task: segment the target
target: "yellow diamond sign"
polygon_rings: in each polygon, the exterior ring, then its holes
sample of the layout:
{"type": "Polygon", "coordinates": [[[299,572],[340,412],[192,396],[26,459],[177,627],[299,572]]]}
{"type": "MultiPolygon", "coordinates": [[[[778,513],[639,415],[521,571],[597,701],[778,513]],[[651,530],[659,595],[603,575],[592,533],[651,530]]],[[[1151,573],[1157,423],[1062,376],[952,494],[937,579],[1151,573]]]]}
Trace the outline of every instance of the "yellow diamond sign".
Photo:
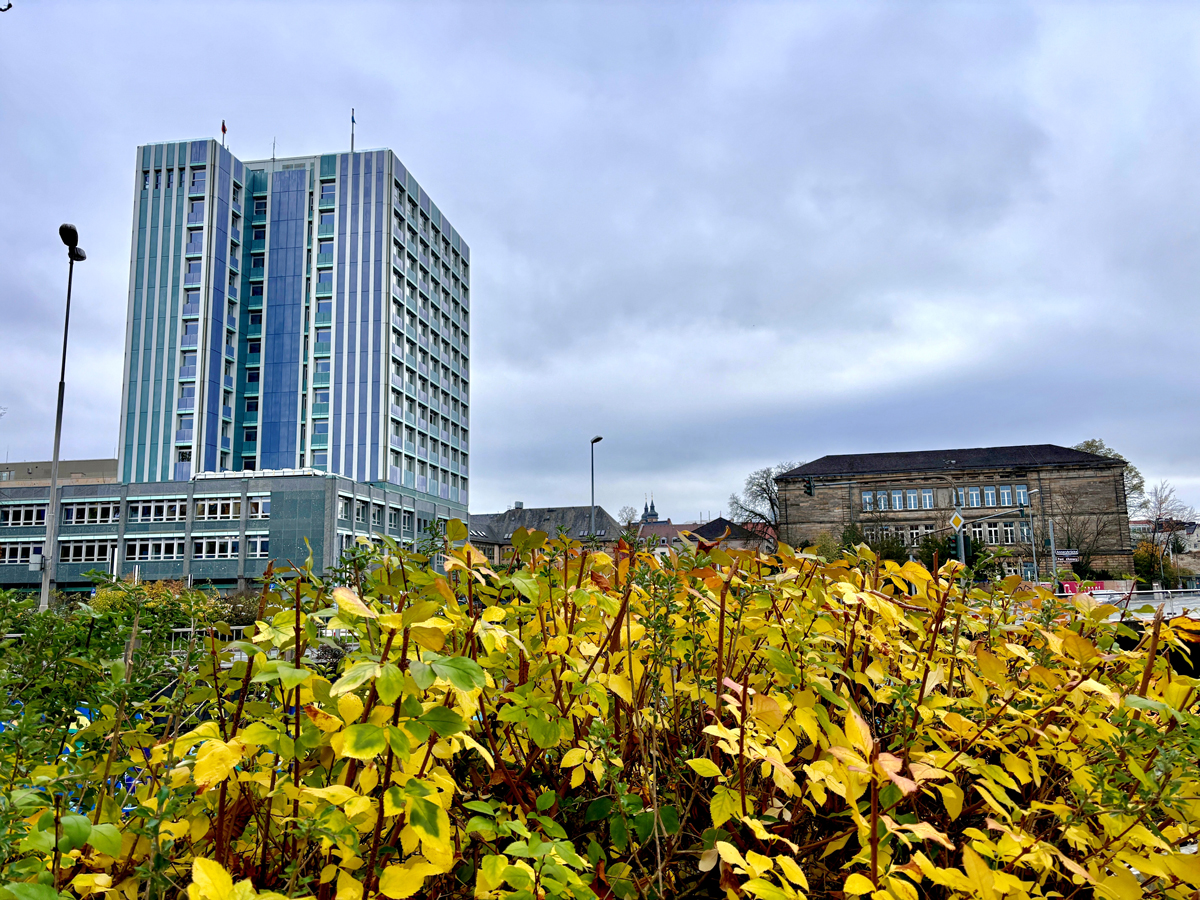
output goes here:
{"type": "Polygon", "coordinates": [[[950,523],[955,530],[956,531],[960,530],[965,521],[958,511],[956,510],[950,518],[950,523]]]}

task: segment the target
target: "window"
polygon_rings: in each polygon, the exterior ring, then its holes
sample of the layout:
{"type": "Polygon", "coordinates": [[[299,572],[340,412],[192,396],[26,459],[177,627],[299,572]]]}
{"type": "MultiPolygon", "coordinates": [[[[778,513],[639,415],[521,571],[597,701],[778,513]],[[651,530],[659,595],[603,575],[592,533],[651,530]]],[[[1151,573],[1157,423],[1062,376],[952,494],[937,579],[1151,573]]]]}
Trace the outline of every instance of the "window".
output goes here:
{"type": "Polygon", "coordinates": [[[241,519],[241,500],[232,498],[215,498],[213,499],[199,499],[195,501],[195,520],[241,519]]]}
{"type": "Polygon", "coordinates": [[[220,537],[203,540],[197,540],[193,542],[193,559],[219,559],[236,558],[239,554],[239,540],[235,537],[220,537]]]}
{"type": "Polygon", "coordinates": [[[144,522],[184,521],[186,517],[187,505],[185,500],[181,499],[173,500],[147,500],[130,502],[127,507],[128,522],[144,522]]]}
{"type": "MultiPolygon", "coordinates": [[[[257,241],[265,241],[265,227],[256,227],[252,229],[252,240],[257,241]]],[[[257,209],[257,202],[256,204],[256,211],[257,209]]]]}
{"type": "Polygon", "coordinates": [[[248,498],[248,517],[252,519],[268,519],[270,516],[271,500],[269,495],[267,496],[257,496],[248,498]]]}
{"type": "Polygon", "coordinates": [[[934,532],[934,524],[925,524],[923,527],[923,536],[928,537],[932,536],[934,532]]]}
{"type": "Polygon", "coordinates": [[[199,260],[189,260],[187,263],[187,267],[186,274],[191,275],[199,275],[202,267],[202,262],[199,260]]]}
{"type": "Polygon", "coordinates": [[[1000,487],[1000,507],[1008,507],[1012,506],[1012,491],[1010,486],[1005,485],[1000,487]]]}
{"type": "Polygon", "coordinates": [[[154,174],[154,190],[161,190],[161,170],[156,170],[154,174]]]}
{"type": "Polygon", "coordinates": [[[400,523],[400,510],[396,508],[389,508],[388,513],[388,527],[392,530],[398,530],[400,523]]]}
{"type": "Polygon", "coordinates": [[[927,488],[921,490],[921,500],[923,509],[934,509],[934,494],[933,489],[927,488]]]}
{"type": "Polygon", "coordinates": [[[356,523],[365,524],[367,520],[367,502],[361,500],[356,502],[355,513],[355,519],[356,523]]]}
{"type": "Polygon", "coordinates": [[[1003,542],[1006,544],[1013,544],[1015,537],[1015,528],[1013,522],[1005,522],[1003,525],[1003,542]]]}
{"type": "Polygon", "coordinates": [[[1020,540],[1027,543],[1032,541],[1030,525],[1027,521],[1020,521],[1019,526],[1020,540]]]}
{"type": "Polygon", "coordinates": [[[995,545],[999,543],[999,523],[994,521],[987,522],[987,543],[990,545],[995,545]]]}
{"type": "Polygon", "coordinates": [[[330,360],[326,358],[315,360],[314,367],[315,374],[328,374],[330,371],[330,360]]]}
{"type": "Polygon", "coordinates": [[[909,526],[909,538],[908,542],[910,546],[916,547],[920,545],[921,535],[920,526],[914,525],[909,526]]]}
{"type": "Polygon", "coordinates": [[[878,491],[876,494],[876,500],[879,510],[886,510],[889,508],[888,501],[888,491],[878,491]]]}
{"type": "Polygon", "coordinates": [[[338,497],[338,518],[344,520],[349,520],[351,516],[351,499],[346,497],[338,497]]]}
{"type": "Polygon", "coordinates": [[[204,169],[193,169],[191,173],[191,190],[203,190],[206,182],[206,173],[204,169]]]}
{"type": "Polygon", "coordinates": [[[142,190],[149,190],[149,184],[150,174],[148,170],[144,170],[143,175],[142,190]]]}
{"type": "Polygon", "coordinates": [[[969,507],[980,507],[981,503],[981,495],[979,487],[972,487],[968,489],[969,499],[969,507]]]}
{"type": "Polygon", "coordinates": [[[257,413],[259,409],[259,402],[257,398],[246,398],[245,403],[245,412],[250,413],[257,413]]]}
{"type": "Polygon", "coordinates": [[[976,544],[981,544],[983,541],[983,523],[977,522],[971,524],[971,540],[976,544]]]}
{"type": "Polygon", "coordinates": [[[189,449],[181,449],[177,451],[177,462],[191,462],[192,451],[189,449]]]}
{"type": "Polygon", "coordinates": [[[313,400],[314,404],[328,404],[329,400],[329,392],[326,388],[322,390],[315,390],[313,394],[313,400]]]}
{"type": "Polygon", "coordinates": [[[262,314],[259,312],[253,312],[248,315],[248,324],[253,327],[257,326],[261,327],[262,323],[262,314]]]}
{"type": "Polygon", "coordinates": [[[984,505],[987,507],[996,507],[996,490],[994,486],[988,486],[984,488],[984,505]]]}
{"type": "Polygon", "coordinates": [[[67,503],[62,506],[62,524],[100,524],[120,521],[120,502],[104,502],[102,503],[67,503]]]}
{"type": "Polygon", "coordinates": [[[314,451],[312,454],[312,466],[315,468],[324,470],[327,466],[327,452],[322,451],[320,452],[314,451]]]}
{"type": "Polygon", "coordinates": [[[333,278],[333,274],[332,269],[322,269],[318,271],[318,284],[332,284],[333,278]]]}
{"type": "Polygon", "coordinates": [[[257,427],[248,427],[243,429],[243,443],[257,443],[257,427]]]}
{"type": "Polygon", "coordinates": [[[382,527],[383,523],[383,516],[384,510],[382,506],[376,505],[372,507],[372,525],[376,527],[382,527]]]}
{"type": "Polygon", "coordinates": [[[173,187],[174,175],[174,170],[167,170],[167,181],[166,185],[167,189],[171,189],[173,187]]]}
{"type": "Polygon", "coordinates": [[[314,420],[312,424],[312,432],[314,436],[319,435],[327,435],[329,432],[329,422],[325,418],[320,420],[314,420]]]}
{"type": "Polygon", "coordinates": [[[59,563],[108,563],[111,551],[116,547],[116,540],[83,540],[79,541],[63,541],[59,547],[59,563]]]}
{"type": "Polygon", "coordinates": [[[410,533],[413,529],[413,512],[410,510],[403,510],[402,526],[403,530],[410,533]]]}
{"type": "Polygon", "coordinates": [[[185,558],[186,544],[185,540],[134,540],[126,542],[125,557],[126,561],[180,560],[185,558]]]}
{"type": "Polygon", "coordinates": [[[269,539],[265,536],[258,537],[247,537],[246,541],[247,545],[247,558],[269,558],[269,539]]]}
{"type": "Polygon", "coordinates": [[[334,225],[334,213],[330,212],[325,212],[320,214],[319,219],[319,226],[323,228],[327,227],[332,229],[334,225]]]}
{"type": "Polygon", "coordinates": [[[262,284],[251,284],[250,295],[252,297],[263,297],[263,288],[262,284]]]}
{"type": "Polygon", "coordinates": [[[333,254],[333,240],[318,240],[318,255],[333,254]]]}
{"type": "Polygon", "coordinates": [[[45,524],[46,504],[38,505],[12,506],[0,506],[0,527],[10,526],[15,527],[37,526],[45,524]]]}
{"type": "Polygon", "coordinates": [[[264,198],[254,200],[254,216],[265,216],[267,212],[267,200],[264,198]]]}
{"type": "Polygon", "coordinates": [[[1021,484],[1015,486],[1016,500],[1018,506],[1025,506],[1029,505],[1029,495],[1026,485],[1021,484]]]}
{"type": "Polygon", "coordinates": [[[0,565],[9,564],[23,564],[28,565],[32,556],[41,555],[42,551],[42,542],[12,542],[10,543],[0,543],[0,565]]]}
{"type": "Polygon", "coordinates": [[[248,341],[247,346],[247,350],[248,354],[258,355],[261,351],[261,342],[257,340],[248,341]]]}
{"type": "Polygon", "coordinates": [[[966,490],[962,488],[958,488],[957,491],[958,498],[957,501],[958,506],[966,506],[966,490]]]}
{"type": "Polygon", "coordinates": [[[330,200],[334,198],[336,185],[332,182],[321,183],[320,192],[320,196],[321,200],[330,200]]]}
{"type": "Polygon", "coordinates": [[[246,369],[246,380],[247,384],[255,384],[259,383],[260,377],[260,373],[258,369],[246,369]]]}
{"type": "Polygon", "coordinates": [[[918,491],[915,489],[909,489],[907,492],[907,508],[911,510],[918,508],[918,491]]]}

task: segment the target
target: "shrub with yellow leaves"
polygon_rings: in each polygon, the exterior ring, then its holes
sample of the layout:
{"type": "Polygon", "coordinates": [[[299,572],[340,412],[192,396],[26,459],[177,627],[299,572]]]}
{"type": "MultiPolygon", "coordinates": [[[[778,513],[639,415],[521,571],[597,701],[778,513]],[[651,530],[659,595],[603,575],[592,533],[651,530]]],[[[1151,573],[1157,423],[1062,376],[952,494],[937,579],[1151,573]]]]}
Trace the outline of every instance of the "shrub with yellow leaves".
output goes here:
{"type": "Polygon", "coordinates": [[[1197,726],[1197,681],[1171,672],[1166,652],[1191,635],[1189,622],[1155,619],[1136,648],[1122,650],[1117,639],[1134,637],[1127,612],[1080,594],[1067,602],[1011,578],[987,587],[963,587],[955,561],[937,570],[876,559],[865,547],[832,561],[782,545],[770,556],[700,543],[662,557],[621,543],[611,555],[540,533],[516,532],[511,565],[495,569],[452,521],[443,550],[444,571],[390,541],[361,555],[345,585],[323,580],[307,568],[267,570],[256,623],[241,638],[190,647],[174,690],[107,718],[101,737],[55,758],[4,761],[14,776],[3,798],[8,848],[0,900],[46,900],[60,896],[235,898],[312,897],[327,900],[422,897],[504,900],[668,897],[788,899],[810,897],[1194,897],[1200,889],[1200,730],[1197,726]],[[318,648],[333,641],[347,650],[332,669],[318,663],[318,648]]]}

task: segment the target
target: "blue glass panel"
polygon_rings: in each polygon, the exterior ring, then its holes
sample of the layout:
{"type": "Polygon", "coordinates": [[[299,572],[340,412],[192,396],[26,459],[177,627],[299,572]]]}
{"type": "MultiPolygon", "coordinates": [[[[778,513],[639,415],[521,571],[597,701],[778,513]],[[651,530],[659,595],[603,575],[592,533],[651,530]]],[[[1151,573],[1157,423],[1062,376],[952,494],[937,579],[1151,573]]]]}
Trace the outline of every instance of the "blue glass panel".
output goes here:
{"type": "Polygon", "coordinates": [[[303,293],[303,267],[306,243],[307,170],[295,169],[274,173],[271,186],[271,251],[267,272],[269,304],[265,317],[263,341],[265,364],[262,368],[260,455],[260,468],[283,468],[294,466],[297,450],[299,377],[301,364],[303,293]]]}

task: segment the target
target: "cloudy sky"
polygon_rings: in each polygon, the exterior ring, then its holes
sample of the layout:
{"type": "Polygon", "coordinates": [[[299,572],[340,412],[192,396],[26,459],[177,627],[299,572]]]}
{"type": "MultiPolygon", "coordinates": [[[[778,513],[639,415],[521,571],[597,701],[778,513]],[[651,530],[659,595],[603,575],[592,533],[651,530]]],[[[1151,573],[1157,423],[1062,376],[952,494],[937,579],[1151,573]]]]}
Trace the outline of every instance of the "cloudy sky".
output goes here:
{"type": "Polygon", "coordinates": [[[0,19],[0,368],[0,452],[15,460],[50,457],[66,262],[56,226],[75,221],[90,259],[76,273],[63,456],[113,456],[117,443],[136,145],[217,135],[226,119],[231,149],[242,158],[314,153],[347,149],[350,106],[357,108],[357,146],[394,148],[473,247],[472,510],[587,502],[588,440],[598,433],[597,499],[612,512],[653,490],[661,513],[679,521],[718,511],[752,468],[835,453],[1104,439],[1138,464],[1149,481],[1166,478],[1200,506],[1200,380],[1192,366],[1200,336],[1200,7],[1195,4],[673,3],[120,3],[19,0],[0,19]]]}

